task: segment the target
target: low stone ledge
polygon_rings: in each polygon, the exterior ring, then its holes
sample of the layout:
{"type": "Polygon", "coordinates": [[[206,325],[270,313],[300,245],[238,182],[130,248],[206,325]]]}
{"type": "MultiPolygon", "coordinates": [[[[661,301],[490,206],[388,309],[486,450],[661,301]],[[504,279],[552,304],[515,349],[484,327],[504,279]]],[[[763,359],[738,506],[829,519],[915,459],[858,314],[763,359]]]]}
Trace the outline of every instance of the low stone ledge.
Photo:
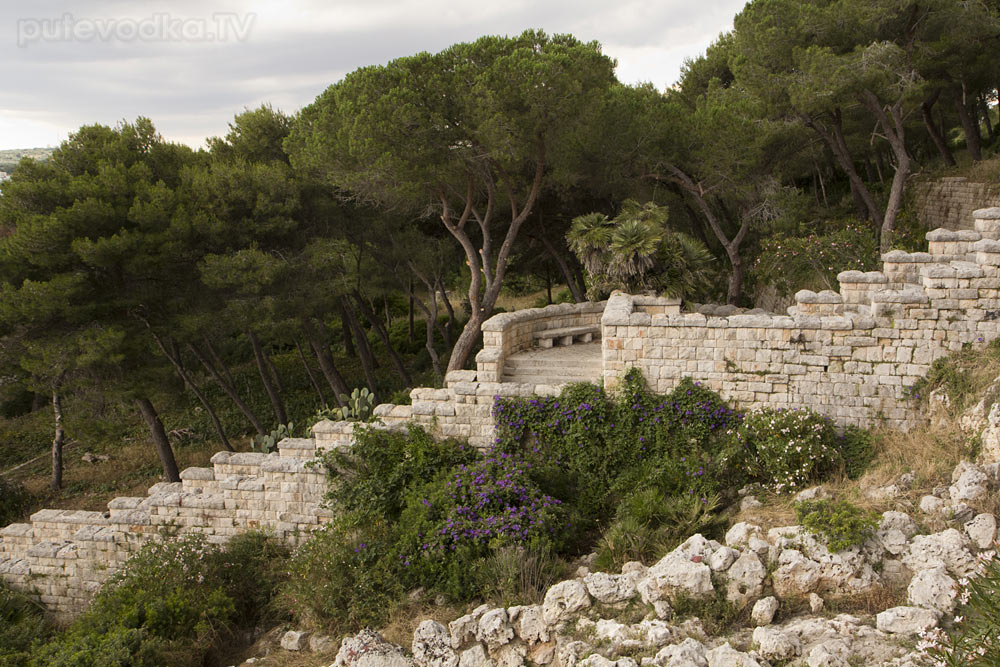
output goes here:
{"type": "Polygon", "coordinates": [[[971,250],[975,252],[990,253],[1000,253],[1000,241],[991,239],[982,239],[977,241],[970,246],[971,250]]]}
{"type": "Polygon", "coordinates": [[[873,303],[913,304],[924,304],[929,303],[929,299],[922,290],[880,290],[873,293],[872,298],[873,303]]]}
{"type": "Polygon", "coordinates": [[[182,480],[203,481],[214,481],[215,477],[214,468],[189,467],[179,473],[182,480]]]}
{"type": "Polygon", "coordinates": [[[128,510],[137,508],[143,502],[144,498],[140,497],[117,497],[108,502],[108,506],[109,510],[128,510]]]}
{"type": "Polygon", "coordinates": [[[793,296],[796,302],[802,304],[843,304],[843,299],[841,295],[830,290],[824,290],[818,293],[808,290],[800,290],[793,296]]]}
{"type": "Polygon", "coordinates": [[[975,220],[1000,220],[1000,207],[991,207],[989,208],[985,208],[974,210],[972,215],[975,220]]]}
{"type": "Polygon", "coordinates": [[[928,232],[925,235],[926,240],[930,242],[974,242],[982,239],[981,233],[974,230],[950,230],[943,228],[939,228],[928,232]]]}
{"type": "Polygon", "coordinates": [[[881,256],[881,261],[885,263],[931,263],[935,259],[928,253],[922,252],[910,253],[900,250],[893,250],[881,256]]]}
{"type": "Polygon", "coordinates": [[[888,279],[884,273],[880,271],[863,272],[855,270],[850,270],[838,273],[837,278],[840,283],[871,284],[884,284],[888,282],[888,279]]]}
{"type": "Polygon", "coordinates": [[[0,529],[0,537],[10,537],[12,538],[29,536],[33,534],[33,526],[29,523],[14,523],[0,529]]]}
{"type": "Polygon", "coordinates": [[[445,383],[449,385],[457,383],[475,382],[477,373],[475,370],[453,370],[446,373],[445,378],[445,383]]]}

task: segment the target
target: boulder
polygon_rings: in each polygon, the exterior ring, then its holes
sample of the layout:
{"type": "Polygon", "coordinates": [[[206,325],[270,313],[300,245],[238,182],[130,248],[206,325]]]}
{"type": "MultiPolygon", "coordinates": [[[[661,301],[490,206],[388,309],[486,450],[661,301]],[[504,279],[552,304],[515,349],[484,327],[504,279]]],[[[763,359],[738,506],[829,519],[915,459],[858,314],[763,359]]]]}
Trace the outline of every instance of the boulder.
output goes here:
{"type": "Polygon", "coordinates": [[[766,626],[771,624],[776,613],[779,607],[779,601],[773,596],[769,596],[759,600],[755,603],[751,613],[751,620],[754,626],[766,626]]]}
{"type": "Polygon", "coordinates": [[[664,647],[655,656],[653,664],[668,667],[708,667],[708,663],[705,646],[697,640],[692,638],[686,638],[683,642],[664,647]]]}
{"type": "Polygon", "coordinates": [[[343,641],[334,662],[331,667],[415,667],[414,661],[405,655],[403,648],[384,640],[376,631],[366,629],[352,637],[346,637],[343,641]]]}
{"type": "Polygon", "coordinates": [[[799,638],[794,635],[772,627],[757,627],[753,632],[753,642],[757,645],[760,656],[771,662],[789,660],[801,654],[802,647],[799,638]]]}
{"type": "Polygon", "coordinates": [[[973,464],[968,464],[949,488],[949,494],[953,503],[975,501],[988,494],[988,477],[979,467],[973,464]]]}
{"type": "Polygon", "coordinates": [[[808,598],[810,610],[813,614],[818,614],[824,610],[825,602],[823,598],[815,593],[810,593],[808,598]]]}
{"type": "Polygon", "coordinates": [[[451,647],[456,650],[475,639],[480,617],[490,608],[486,605],[481,605],[470,613],[462,616],[449,623],[449,630],[451,638],[451,647]]]}
{"type": "Polygon", "coordinates": [[[739,607],[743,607],[760,597],[763,591],[763,584],[767,574],[766,569],[756,554],[748,550],[743,553],[728,570],[726,574],[728,579],[726,592],[728,600],[739,607]]]}
{"type": "Polygon", "coordinates": [[[485,612],[480,618],[476,632],[476,639],[480,642],[485,643],[489,651],[492,652],[511,641],[514,636],[514,630],[510,623],[507,611],[503,607],[485,612]]]}
{"type": "Polygon", "coordinates": [[[919,502],[919,507],[920,511],[926,514],[937,514],[943,511],[945,507],[945,503],[943,499],[933,495],[923,495],[919,502]]]}
{"type": "Polygon", "coordinates": [[[708,667],[761,667],[760,663],[749,654],[737,651],[727,642],[722,645],[707,652],[706,655],[708,667]]]}
{"type": "Polygon", "coordinates": [[[459,658],[459,667],[492,667],[492,662],[488,657],[485,649],[482,645],[477,643],[468,649],[463,651],[459,658]]]}
{"type": "Polygon", "coordinates": [[[415,663],[421,667],[458,667],[459,659],[451,645],[451,637],[447,628],[434,620],[429,619],[420,623],[414,633],[411,649],[415,663]]]}
{"type": "Polygon", "coordinates": [[[633,576],[625,574],[616,575],[600,572],[596,572],[587,575],[584,580],[588,593],[597,601],[604,604],[613,604],[630,600],[638,594],[633,576]]]}
{"type": "Polygon", "coordinates": [[[845,658],[843,653],[830,647],[834,642],[828,642],[816,646],[811,650],[807,659],[807,663],[808,667],[850,667],[850,663],[845,658]]]}
{"type": "Polygon", "coordinates": [[[907,589],[907,601],[912,606],[929,608],[944,613],[950,613],[955,609],[956,583],[954,579],[948,575],[943,565],[934,568],[920,571],[915,574],[907,589]]]}
{"type": "Polygon", "coordinates": [[[545,596],[542,607],[543,619],[547,625],[553,625],[567,619],[575,613],[591,605],[590,597],[584,584],[575,580],[567,580],[550,587],[545,596]]]}
{"type": "Polygon", "coordinates": [[[974,546],[978,549],[983,550],[990,549],[993,545],[996,536],[997,528],[997,521],[995,515],[988,513],[983,513],[978,515],[964,525],[965,532],[974,546]]]}
{"type": "Polygon", "coordinates": [[[309,639],[309,650],[314,653],[324,653],[332,650],[335,646],[335,642],[334,638],[328,635],[312,635],[309,639]]]}
{"type": "Polygon", "coordinates": [[[902,554],[910,540],[918,531],[917,525],[909,515],[903,512],[889,511],[882,514],[874,539],[885,551],[894,556],[902,554]]]}
{"type": "Polygon", "coordinates": [[[936,626],[940,617],[940,613],[934,610],[924,608],[908,606],[899,606],[884,611],[876,615],[876,626],[878,630],[892,634],[904,634],[913,635],[930,629],[936,626]]]}
{"type": "Polygon", "coordinates": [[[792,549],[786,549],[781,552],[778,560],[779,566],[772,574],[772,582],[775,593],[781,599],[803,597],[814,590],[820,581],[820,565],[804,556],[800,551],[792,549]]]}
{"type": "Polygon", "coordinates": [[[649,597],[651,602],[662,599],[674,600],[679,596],[697,599],[705,599],[714,596],[714,590],[711,579],[711,571],[707,564],[693,561],[682,553],[671,552],[648,570],[646,581],[647,588],[645,597],[649,597]]]}
{"type": "Polygon", "coordinates": [[[902,558],[902,563],[914,573],[943,565],[951,575],[961,578],[969,575],[975,570],[976,560],[966,546],[966,537],[955,529],[948,529],[939,533],[928,535],[918,535],[913,539],[902,558]]]}
{"type": "Polygon", "coordinates": [[[516,635],[530,646],[536,643],[550,641],[550,635],[544,619],[541,605],[511,607],[508,611],[509,619],[516,635]]]}
{"type": "Polygon", "coordinates": [[[745,522],[740,522],[733,525],[727,532],[725,536],[725,542],[727,546],[738,548],[747,544],[752,535],[761,536],[762,532],[761,528],[757,525],[745,522]]]}
{"type": "Polygon", "coordinates": [[[736,560],[740,556],[740,551],[724,545],[712,553],[707,562],[712,571],[717,572],[725,572],[736,560]]]}
{"type": "Polygon", "coordinates": [[[280,641],[281,648],[288,651],[300,651],[305,650],[308,646],[309,632],[291,630],[284,633],[280,641]]]}

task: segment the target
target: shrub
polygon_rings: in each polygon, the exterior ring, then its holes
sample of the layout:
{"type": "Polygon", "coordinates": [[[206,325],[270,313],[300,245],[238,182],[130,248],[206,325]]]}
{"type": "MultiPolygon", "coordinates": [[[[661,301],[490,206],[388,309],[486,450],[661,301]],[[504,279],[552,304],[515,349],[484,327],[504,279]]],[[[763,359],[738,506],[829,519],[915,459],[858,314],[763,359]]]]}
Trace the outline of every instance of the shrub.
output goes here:
{"type": "Polygon", "coordinates": [[[0,528],[16,521],[24,516],[30,507],[32,499],[30,493],[18,482],[0,477],[0,528]]]}
{"type": "Polygon", "coordinates": [[[44,638],[51,629],[45,619],[43,607],[29,596],[12,590],[0,579],[0,665],[7,667],[20,667],[29,663],[31,645],[34,641],[44,638]]]}
{"type": "Polygon", "coordinates": [[[1000,664],[1000,644],[997,640],[1000,635],[1000,613],[997,602],[1000,598],[1000,562],[993,551],[981,556],[978,570],[973,576],[959,580],[957,607],[953,624],[948,631],[938,628],[922,633],[917,647],[932,660],[931,664],[951,667],[962,666],[985,667],[1000,664]]]}
{"type": "Polygon", "coordinates": [[[859,547],[872,536],[878,524],[879,515],[872,511],[866,511],[846,501],[817,500],[799,502],[794,505],[798,522],[812,533],[823,538],[831,552],[838,552],[854,547],[859,547]]]}
{"type": "Polygon", "coordinates": [[[735,433],[737,440],[743,447],[738,455],[745,458],[747,465],[761,483],[778,492],[789,491],[803,487],[829,473],[841,462],[840,439],[829,419],[807,409],[790,410],[763,408],[748,413],[735,433]]]}
{"type": "Polygon", "coordinates": [[[65,632],[33,652],[33,665],[151,665],[200,663],[225,642],[231,641],[236,624],[255,624],[268,605],[281,570],[282,549],[261,533],[234,538],[230,546],[222,548],[209,544],[201,534],[147,543],[118,571],[109,578],[87,611],[75,620],[65,632]]]}

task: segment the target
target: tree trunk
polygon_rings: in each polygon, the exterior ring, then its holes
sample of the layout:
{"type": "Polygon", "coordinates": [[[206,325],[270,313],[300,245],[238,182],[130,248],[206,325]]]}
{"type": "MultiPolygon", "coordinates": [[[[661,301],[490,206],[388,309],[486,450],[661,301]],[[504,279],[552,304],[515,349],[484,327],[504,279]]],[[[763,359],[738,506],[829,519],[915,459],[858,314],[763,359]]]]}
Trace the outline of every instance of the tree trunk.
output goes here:
{"type": "Polygon", "coordinates": [[[270,355],[265,354],[263,358],[265,362],[271,378],[279,395],[284,392],[280,377],[274,365],[270,355]]]}
{"type": "Polygon", "coordinates": [[[932,108],[939,98],[941,89],[936,87],[929,96],[924,99],[920,106],[921,114],[924,125],[942,160],[949,166],[955,166],[956,162],[954,157],[934,122],[932,114],[932,108]]]}
{"type": "Polygon", "coordinates": [[[256,335],[252,330],[248,329],[247,334],[252,347],[256,363],[263,385],[272,405],[278,424],[288,424],[287,415],[279,394],[277,392],[270,379],[267,364],[264,358],[265,354],[256,335]]]}
{"type": "Polygon", "coordinates": [[[448,321],[445,330],[445,342],[446,348],[451,348],[451,342],[454,338],[454,334],[456,321],[454,309],[447,295],[447,291],[442,279],[439,275],[436,283],[441,295],[442,302],[445,306],[446,311],[448,315],[448,321]]]}
{"type": "MultiPolygon", "coordinates": [[[[195,344],[189,343],[189,348],[194,355],[217,383],[246,417],[258,435],[265,436],[267,432],[259,419],[237,393],[230,376],[223,365],[221,372],[195,344]],[[221,374],[225,372],[225,377],[221,374]]],[[[214,358],[221,363],[217,354],[211,353],[214,358]]],[[[211,351],[211,344],[206,341],[206,346],[211,351]]]]}
{"type": "Polygon", "coordinates": [[[473,313],[457,340],[451,354],[451,359],[449,363],[448,370],[460,370],[464,368],[466,362],[471,354],[477,343],[481,334],[481,326],[487,317],[482,310],[473,313]],[[456,362],[461,359],[461,364],[456,362]]]}
{"type": "Polygon", "coordinates": [[[210,402],[188,375],[181,361],[180,354],[176,345],[171,341],[171,349],[168,350],[162,339],[146,322],[148,328],[155,341],[186,387],[192,391],[211,419],[224,448],[230,452],[234,450],[217,415],[210,402]]]}
{"type": "Polygon", "coordinates": [[[979,108],[983,116],[990,145],[995,141],[995,133],[993,124],[990,117],[990,110],[985,98],[985,96],[979,98],[979,108]]]}
{"type": "Polygon", "coordinates": [[[859,99],[877,118],[896,158],[896,169],[893,179],[883,221],[879,233],[880,251],[885,254],[891,247],[896,218],[901,207],[905,181],[910,171],[910,159],[905,144],[905,132],[902,114],[902,98],[898,99],[891,107],[885,107],[874,93],[865,89],[859,95],[859,99]]]}
{"type": "Polygon", "coordinates": [[[377,382],[374,374],[375,364],[374,357],[368,344],[367,338],[351,306],[345,297],[341,297],[341,308],[345,319],[355,339],[356,346],[368,387],[372,394],[377,395],[377,382]]]}
{"type": "Polygon", "coordinates": [[[345,354],[350,357],[356,357],[357,353],[352,338],[352,333],[345,310],[341,305],[341,329],[344,342],[345,354]]]}
{"type": "Polygon", "coordinates": [[[389,355],[396,372],[403,381],[406,386],[413,386],[412,380],[402,360],[392,345],[388,334],[377,316],[360,294],[355,293],[354,298],[363,316],[365,317],[375,330],[377,335],[386,349],[389,355]]]}
{"type": "Polygon", "coordinates": [[[422,299],[415,300],[425,314],[425,347],[428,352],[432,365],[435,374],[439,379],[444,377],[439,356],[434,346],[434,322],[436,318],[437,311],[436,298],[432,292],[432,304],[430,308],[426,305],[422,299]]]}
{"type": "Polygon", "coordinates": [[[334,394],[334,399],[338,406],[345,407],[345,397],[351,393],[342,376],[336,367],[330,354],[329,347],[324,341],[320,339],[311,321],[304,318],[301,323],[302,328],[324,376],[334,394]]]}
{"type": "Polygon", "coordinates": [[[226,363],[221,358],[210,339],[206,338],[202,338],[206,348],[213,363],[219,370],[221,374],[226,380],[231,387],[235,387],[235,383],[226,363]]]}
{"type": "Polygon", "coordinates": [[[738,305],[742,294],[742,286],[744,278],[744,270],[742,261],[738,249],[731,251],[727,247],[727,254],[731,263],[731,272],[729,277],[727,295],[727,303],[734,306],[738,305]]]}
{"type": "Polygon", "coordinates": [[[320,403],[323,408],[327,408],[328,404],[317,380],[312,370],[308,364],[300,344],[296,338],[295,345],[301,361],[309,379],[320,400],[320,403]]]}
{"type": "Polygon", "coordinates": [[[834,111],[830,128],[817,119],[809,116],[803,118],[806,125],[815,131],[818,135],[830,149],[838,165],[848,178],[854,195],[861,201],[869,219],[878,231],[877,222],[882,216],[871,193],[858,174],[843,135],[841,116],[839,110],[834,111]]]}
{"type": "Polygon", "coordinates": [[[172,449],[161,421],[154,407],[148,398],[135,398],[134,402],[147,426],[149,428],[153,443],[162,464],[164,476],[168,482],[180,482],[179,473],[172,449]]]}
{"type": "Polygon", "coordinates": [[[562,274],[573,298],[576,303],[583,303],[586,299],[585,290],[578,285],[566,260],[557,250],[554,244],[547,238],[543,234],[538,237],[544,248],[556,264],[559,270],[562,274]]]}
{"type": "Polygon", "coordinates": [[[62,487],[63,459],[63,449],[65,437],[61,402],[60,389],[62,374],[56,382],[52,391],[52,405],[54,416],[54,437],[52,445],[52,474],[50,486],[53,491],[59,491],[62,487]]]}
{"type": "Polygon", "coordinates": [[[978,124],[970,113],[964,99],[964,86],[961,94],[957,94],[954,100],[954,105],[958,114],[966,139],[966,144],[973,162],[977,162],[982,160],[980,137],[978,124]]]}
{"type": "Polygon", "coordinates": [[[408,280],[408,333],[409,341],[412,343],[414,339],[415,330],[414,311],[413,281],[411,276],[408,280]]]}

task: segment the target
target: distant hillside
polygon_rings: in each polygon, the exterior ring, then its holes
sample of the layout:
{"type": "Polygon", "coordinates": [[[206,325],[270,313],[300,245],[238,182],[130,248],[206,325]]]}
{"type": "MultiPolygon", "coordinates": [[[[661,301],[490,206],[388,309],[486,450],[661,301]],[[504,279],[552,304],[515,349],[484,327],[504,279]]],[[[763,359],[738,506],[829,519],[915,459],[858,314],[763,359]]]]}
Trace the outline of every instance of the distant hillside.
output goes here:
{"type": "Polygon", "coordinates": [[[0,171],[4,171],[10,173],[20,160],[24,157],[28,157],[40,160],[47,159],[53,152],[54,148],[28,148],[26,149],[14,149],[0,150],[0,171]]]}

